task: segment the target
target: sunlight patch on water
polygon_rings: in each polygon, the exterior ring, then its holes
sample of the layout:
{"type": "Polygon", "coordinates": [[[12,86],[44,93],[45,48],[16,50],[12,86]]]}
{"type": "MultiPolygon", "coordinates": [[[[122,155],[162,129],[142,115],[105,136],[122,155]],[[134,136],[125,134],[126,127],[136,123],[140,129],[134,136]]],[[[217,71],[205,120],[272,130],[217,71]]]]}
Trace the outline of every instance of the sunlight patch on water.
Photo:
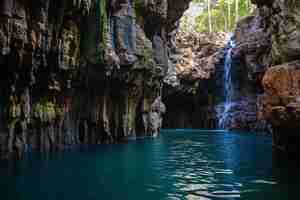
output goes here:
{"type": "Polygon", "coordinates": [[[190,191],[204,190],[208,190],[210,185],[206,184],[191,184],[187,186],[180,189],[181,191],[192,192],[190,191]]]}
{"type": "Polygon", "coordinates": [[[229,134],[224,130],[210,130],[211,132],[203,130],[185,130],[179,133],[171,129],[170,133],[166,132],[156,139],[133,142],[127,144],[98,146],[100,149],[84,152],[65,153],[63,157],[52,157],[51,161],[38,158],[19,162],[24,164],[16,167],[0,170],[0,183],[3,194],[8,193],[12,197],[2,199],[29,199],[36,200],[40,199],[49,200],[56,199],[60,196],[66,196],[70,199],[77,200],[87,199],[87,190],[91,199],[109,199],[116,200],[124,198],[132,200],[150,200],[157,199],[184,200],[188,199],[206,200],[225,199],[229,200],[240,199],[259,199],[263,196],[265,191],[269,192],[270,199],[277,200],[278,193],[284,191],[278,186],[282,186],[282,181],[276,179],[273,173],[272,160],[272,140],[249,134],[248,136],[243,133],[229,134]],[[9,169],[12,173],[4,173],[9,169]],[[13,188],[7,192],[6,188],[13,188]],[[273,196],[273,191],[278,192],[273,196]],[[17,188],[18,194],[14,193],[17,188]],[[29,181],[24,182],[25,178],[29,181]],[[278,185],[274,186],[278,181],[278,185]]]}
{"type": "Polygon", "coordinates": [[[189,200],[211,200],[211,198],[209,198],[198,196],[196,195],[190,194],[186,196],[186,199],[189,200]]]}
{"type": "Polygon", "coordinates": [[[188,132],[198,132],[213,133],[221,133],[230,132],[230,131],[223,129],[162,129],[161,132],[183,132],[181,133],[188,132]]]}
{"type": "MultiPolygon", "coordinates": [[[[200,191],[194,192],[200,196],[206,197],[209,198],[209,197],[214,198],[226,198],[224,199],[231,198],[229,199],[234,198],[240,198],[241,196],[240,192],[238,191],[232,190],[234,191],[222,191],[222,193],[210,193],[206,191],[200,191]]],[[[221,192],[219,191],[218,191],[216,192],[221,192]]]]}
{"type": "Polygon", "coordinates": [[[215,174],[227,174],[228,175],[233,174],[233,171],[228,169],[223,169],[225,170],[221,170],[215,171],[215,174]]]}
{"type": "Polygon", "coordinates": [[[273,185],[277,184],[277,182],[264,180],[253,180],[255,181],[251,181],[251,183],[262,184],[268,184],[273,185]]]}

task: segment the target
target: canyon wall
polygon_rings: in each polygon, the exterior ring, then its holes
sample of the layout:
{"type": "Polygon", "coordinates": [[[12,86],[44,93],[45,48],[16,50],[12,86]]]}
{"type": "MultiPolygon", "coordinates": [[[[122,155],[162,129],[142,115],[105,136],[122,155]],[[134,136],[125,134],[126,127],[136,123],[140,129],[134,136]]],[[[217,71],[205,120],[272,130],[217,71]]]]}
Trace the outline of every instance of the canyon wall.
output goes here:
{"type": "Polygon", "coordinates": [[[294,152],[299,150],[300,138],[300,77],[299,75],[300,43],[299,39],[300,35],[300,31],[299,27],[300,23],[300,2],[293,0],[252,0],[258,7],[255,14],[240,21],[237,26],[236,35],[238,42],[238,46],[235,53],[244,60],[249,72],[248,76],[256,82],[258,87],[262,89],[262,93],[258,99],[257,103],[259,110],[258,114],[260,119],[269,121],[271,127],[275,146],[284,151],[294,152]]]}
{"type": "MultiPolygon", "coordinates": [[[[173,1],[169,0],[9,0],[1,0],[0,8],[0,153],[5,157],[36,149],[43,151],[63,149],[78,144],[93,144],[117,142],[124,139],[148,136],[157,136],[162,125],[164,112],[166,117],[164,128],[216,128],[217,115],[216,106],[222,101],[224,56],[226,49],[227,36],[220,34],[206,34],[178,32],[179,20],[188,7],[190,0],[173,1]]],[[[236,64],[234,75],[240,88],[245,89],[245,94],[251,94],[251,101],[245,101],[234,111],[240,121],[233,123],[232,128],[239,129],[257,130],[258,121],[270,123],[274,138],[274,144],[282,149],[297,149],[298,134],[300,125],[300,81],[299,71],[300,49],[299,36],[300,2],[293,0],[251,0],[258,6],[255,13],[239,21],[235,33],[236,47],[232,53],[236,64]]]]}
{"type": "Polygon", "coordinates": [[[165,80],[163,99],[169,109],[167,109],[166,116],[163,124],[165,128],[177,128],[220,129],[238,130],[258,132],[265,132],[267,123],[257,117],[258,107],[256,104],[258,95],[261,89],[257,86],[257,82],[247,75],[250,69],[246,66],[244,57],[240,55],[237,49],[231,50],[230,61],[232,66],[228,75],[231,77],[233,97],[230,105],[225,103],[229,81],[225,81],[226,71],[225,59],[229,50],[229,42],[237,39],[237,42],[241,36],[237,34],[233,37],[228,33],[201,33],[191,30],[184,30],[184,27],[180,26],[178,31],[173,34],[169,43],[170,52],[169,67],[165,80]],[[219,122],[222,120],[225,114],[226,118],[221,126],[219,122]]]}
{"type": "Polygon", "coordinates": [[[109,0],[1,0],[0,5],[0,121],[0,154],[5,157],[36,149],[43,151],[62,149],[77,144],[92,144],[114,142],[129,138],[134,138],[142,136],[157,136],[162,124],[162,115],[167,110],[161,99],[163,80],[168,67],[168,34],[182,15],[184,10],[188,8],[189,0],[181,0],[174,3],[170,0],[109,0]]]}
{"type": "Polygon", "coordinates": [[[170,52],[168,72],[164,80],[163,100],[168,107],[163,124],[164,128],[184,128],[213,129],[217,128],[217,114],[215,108],[218,103],[222,100],[222,81],[223,69],[222,64],[224,57],[225,47],[228,40],[228,34],[224,33],[220,33],[212,34],[187,31],[179,27],[179,29],[170,36],[169,44],[170,52]]]}

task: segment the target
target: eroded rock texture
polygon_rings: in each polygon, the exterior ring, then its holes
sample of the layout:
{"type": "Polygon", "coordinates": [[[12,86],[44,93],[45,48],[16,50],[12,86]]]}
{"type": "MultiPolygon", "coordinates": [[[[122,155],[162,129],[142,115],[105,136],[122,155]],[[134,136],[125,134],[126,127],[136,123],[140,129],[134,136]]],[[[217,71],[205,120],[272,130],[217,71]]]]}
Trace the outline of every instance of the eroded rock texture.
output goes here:
{"type": "Polygon", "coordinates": [[[167,112],[164,122],[164,127],[169,128],[216,128],[217,116],[215,107],[222,98],[222,63],[224,56],[224,50],[228,39],[228,35],[224,33],[210,34],[191,32],[186,32],[180,29],[171,33],[170,32],[169,48],[170,55],[169,60],[169,65],[167,74],[164,80],[165,84],[164,91],[164,101],[167,105],[167,112]]]}
{"type": "Polygon", "coordinates": [[[237,34],[239,45],[235,52],[237,56],[243,57],[249,69],[249,76],[258,83],[258,87],[262,87],[264,94],[258,99],[259,117],[266,120],[271,123],[274,139],[274,144],[281,149],[288,151],[299,151],[299,134],[300,130],[299,125],[299,93],[300,85],[299,68],[300,50],[299,37],[300,31],[299,26],[300,12],[300,2],[292,0],[252,0],[253,3],[257,4],[258,8],[254,16],[247,17],[238,23],[237,34]]]}
{"type": "Polygon", "coordinates": [[[297,151],[299,147],[299,143],[300,117],[300,61],[293,61],[295,62],[285,63],[281,65],[271,67],[266,73],[263,79],[263,85],[265,89],[265,94],[261,98],[262,109],[261,109],[263,117],[270,121],[273,126],[274,131],[273,135],[275,144],[279,147],[284,150],[293,151],[297,151]]]}
{"type": "Polygon", "coordinates": [[[5,156],[23,152],[32,149],[38,149],[44,151],[61,149],[76,144],[93,144],[105,142],[114,142],[130,137],[147,136],[157,136],[162,124],[162,117],[166,109],[161,99],[162,81],[167,69],[168,61],[167,47],[168,33],[187,7],[189,1],[178,1],[172,4],[168,1],[155,0],[151,1],[145,0],[83,0],[79,1],[67,0],[1,0],[0,5],[0,65],[1,69],[0,100],[0,138],[1,154],[5,156]]]}
{"type": "Polygon", "coordinates": [[[231,52],[231,60],[232,66],[230,70],[232,86],[232,91],[233,89],[230,105],[225,108],[224,104],[220,104],[217,108],[219,116],[223,121],[223,125],[228,129],[237,130],[244,130],[263,133],[267,131],[267,125],[266,121],[259,118],[258,115],[258,107],[257,103],[258,97],[262,92],[262,87],[261,83],[263,75],[267,67],[267,63],[271,60],[269,55],[271,42],[270,41],[270,34],[265,31],[267,24],[265,20],[267,13],[263,10],[258,9],[253,15],[245,17],[238,22],[236,26],[236,29],[232,37],[235,44],[231,52]],[[226,110],[227,118],[222,119],[223,110],[226,110]]]}

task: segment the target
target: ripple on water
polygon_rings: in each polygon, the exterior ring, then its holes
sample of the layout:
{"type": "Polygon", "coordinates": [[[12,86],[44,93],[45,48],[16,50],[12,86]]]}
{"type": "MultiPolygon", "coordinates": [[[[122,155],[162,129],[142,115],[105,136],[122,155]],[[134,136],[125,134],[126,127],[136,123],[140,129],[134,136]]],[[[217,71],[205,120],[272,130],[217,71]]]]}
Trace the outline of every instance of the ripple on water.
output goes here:
{"type": "Polygon", "coordinates": [[[221,198],[226,199],[239,198],[241,197],[241,193],[238,191],[232,190],[234,191],[220,191],[210,192],[212,193],[205,191],[197,191],[194,193],[200,196],[208,198],[221,198]]]}
{"type": "Polygon", "coordinates": [[[263,184],[275,185],[278,183],[274,181],[262,180],[253,180],[255,181],[251,181],[250,183],[263,184]]]}
{"type": "Polygon", "coordinates": [[[188,185],[186,186],[187,185],[183,185],[186,187],[184,187],[179,190],[186,192],[191,192],[199,190],[208,190],[210,188],[208,184],[190,184],[188,185]]]}
{"type": "MultiPolygon", "coordinates": [[[[102,146],[91,154],[80,152],[65,154],[63,159],[54,157],[48,163],[39,158],[25,161],[24,167],[14,166],[14,173],[4,173],[6,169],[0,170],[0,196],[9,192],[13,199],[26,199],[36,200],[40,199],[51,200],[58,196],[67,197],[74,200],[91,199],[107,199],[116,200],[125,198],[132,200],[189,200],[244,199],[251,200],[260,199],[266,192],[272,200],[298,199],[296,198],[281,198],[282,195],[288,196],[291,189],[290,184],[283,185],[282,180],[278,180],[278,176],[282,174],[282,168],[278,169],[272,162],[272,140],[262,139],[252,135],[236,134],[195,132],[179,133],[175,131],[153,140],[140,141],[116,146],[102,146]],[[15,191],[18,191],[17,198],[15,198],[15,191]],[[285,190],[286,185],[290,186],[285,190]],[[30,180],[29,184],[25,180],[30,180]]],[[[289,180],[294,177],[287,176],[285,180],[289,180]]]]}
{"type": "Polygon", "coordinates": [[[211,200],[211,198],[209,198],[205,197],[192,194],[188,194],[186,197],[187,200],[211,200]]]}

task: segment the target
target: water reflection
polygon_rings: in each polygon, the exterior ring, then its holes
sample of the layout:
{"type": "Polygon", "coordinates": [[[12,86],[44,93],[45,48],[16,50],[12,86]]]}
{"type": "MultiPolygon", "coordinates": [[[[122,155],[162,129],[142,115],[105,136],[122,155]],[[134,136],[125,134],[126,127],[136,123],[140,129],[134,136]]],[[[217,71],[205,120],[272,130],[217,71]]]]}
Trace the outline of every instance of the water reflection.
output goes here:
{"type": "Polygon", "coordinates": [[[45,157],[35,154],[30,154],[26,160],[13,162],[0,161],[0,191],[1,199],[29,199],[33,200],[44,199],[81,199],[125,199],[136,200],[141,199],[145,200],[162,199],[198,199],[202,200],[221,199],[260,199],[263,195],[273,200],[295,199],[298,190],[300,173],[296,167],[292,168],[281,158],[272,153],[271,138],[253,135],[246,133],[233,133],[178,130],[176,131],[165,131],[160,138],[153,140],[132,141],[127,144],[95,146],[81,149],[84,151],[72,151],[52,154],[45,157]]]}

